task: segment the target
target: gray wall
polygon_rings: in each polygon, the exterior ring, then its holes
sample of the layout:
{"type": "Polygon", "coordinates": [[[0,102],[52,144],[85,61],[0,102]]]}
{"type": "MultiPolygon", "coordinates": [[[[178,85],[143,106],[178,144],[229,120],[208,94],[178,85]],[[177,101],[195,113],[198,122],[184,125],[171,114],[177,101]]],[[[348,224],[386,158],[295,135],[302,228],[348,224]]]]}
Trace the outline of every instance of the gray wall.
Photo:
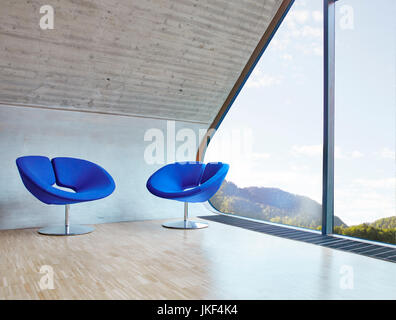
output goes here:
{"type": "Polygon", "coordinates": [[[45,1],[37,0],[0,0],[0,102],[15,103],[78,110],[84,110],[171,119],[197,121],[210,124],[215,117],[282,2],[281,0],[228,0],[224,1],[202,0],[163,0],[159,1],[143,0],[76,0],[72,1],[58,0],[45,1]],[[40,7],[45,4],[53,5],[54,11],[54,30],[40,30],[40,7]]]}
{"type": "MultiPolygon", "coordinates": [[[[64,211],[63,206],[47,205],[34,198],[24,187],[19,176],[15,163],[15,158],[25,155],[45,155],[49,157],[66,156],[81,158],[95,162],[104,167],[113,177],[117,186],[115,192],[106,199],[90,202],[71,205],[71,222],[84,224],[151,219],[174,218],[183,216],[183,203],[155,197],[148,192],[145,186],[147,178],[162,165],[148,165],[144,159],[144,149],[150,142],[144,142],[144,134],[148,128],[158,128],[166,131],[166,121],[162,120],[111,115],[0,105],[0,175],[1,179],[0,190],[0,229],[8,229],[34,227],[63,223],[64,211]]],[[[197,132],[202,125],[184,122],[176,122],[176,130],[183,128],[190,128],[197,132]]],[[[206,214],[207,210],[201,204],[191,205],[191,215],[206,214]]]]}
{"type": "MultiPolygon", "coordinates": [[[[42,226],[62,222],[62,207],[45,205],[30,195],[21,182],[15,164],[15,158],[24,155],[68,156],[82,158],[96,162],[108,170],[115,179],[117,186],[115,193],[106,199],[72,206],[72,223],[91,223],[182,217],[183,204],[156,198],[149,194],[145,187],[146,180],[160,165],[146,165],[143,156],[146,144],[143,139],[146,130],[153,127],[166,129],[166,119],[178,119],[177,128],[207,128],[214,119],[281,4],[282,0],[241,1],[181,0],[166,0],[162,1],[138,0],[120,1],[116,0],[52,1],[55,13],[53,30],[41,30],[39,25],[42,2],[37,0],[24,1],[2,0],[0,14],[0,178],[0,229],[42,226]]],[[[201,213],[204,209],[197,205],[191,212],[201,213]]]]}

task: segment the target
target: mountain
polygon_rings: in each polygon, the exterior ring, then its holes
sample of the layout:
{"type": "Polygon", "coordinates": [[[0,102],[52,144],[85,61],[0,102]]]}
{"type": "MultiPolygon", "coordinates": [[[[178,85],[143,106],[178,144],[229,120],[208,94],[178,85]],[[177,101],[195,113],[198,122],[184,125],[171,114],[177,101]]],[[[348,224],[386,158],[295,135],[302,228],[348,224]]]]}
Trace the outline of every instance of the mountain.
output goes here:
{"type": "MultiPolygon", "coordinates": [[[[322,209],[319,203],[307,197],[290,193],[277,188],[255,187],[239,188],[233,183],[225,180],[220,189],[210,201],[215,208],[222,212],[234,214],[250,218],[292,225],[314,229],[319,229],[321,226],[321,221],[322,209]]],[[[348,227],[340,218],[335,217],[334,222],[336,226],[348,227]]]]}
{"type": "Polygon", "coordinates": [[[382,218],[377,220],[372,223],[370,223],[370,225],[376,228],[385,229],[396,229],[396,216],[390,216],[392,217],[382,218]]]}
{"type": "Polygon", "coordinates": [[[365,223],[348,227],[334,227],[334,233],[338,234],[371,240],[393,244],[396,244],[396,216],[393,216],[385,218],[379,219],[371,223],[365,223]]]}

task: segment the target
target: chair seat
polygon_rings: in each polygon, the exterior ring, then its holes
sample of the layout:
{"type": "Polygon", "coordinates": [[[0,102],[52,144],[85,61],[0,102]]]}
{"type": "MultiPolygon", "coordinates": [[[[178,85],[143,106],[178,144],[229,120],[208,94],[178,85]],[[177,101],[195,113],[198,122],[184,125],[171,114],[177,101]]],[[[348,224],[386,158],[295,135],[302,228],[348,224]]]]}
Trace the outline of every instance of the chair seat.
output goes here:
{"type": "Polygon", "coordinates": [[[115,184],[113,178],[103,168],[98,165],[88,161],[80,159],[63,157],[51,159],[41,156],[25,156],[17,159],[16,162],[20,175],[25,186],[37,199],[47,204],[58,204],[60,205],[97,200],[108,196],[115,190],[115,184]],[[76,192],[70,192],[56,188],[54,185],[69,188],[76,192]]]}
{"type": "Polygon", "coordinates": [[[148,190],[153,194],[159,197],[185,202],[203,202],[209,200],[217,191],[220,187],[229,169],[229,165],[221,162],[215,162],[206,164],[199,162],[177,162],[163,167],[154,173],[148,180],[146,185],[148,190]]]}

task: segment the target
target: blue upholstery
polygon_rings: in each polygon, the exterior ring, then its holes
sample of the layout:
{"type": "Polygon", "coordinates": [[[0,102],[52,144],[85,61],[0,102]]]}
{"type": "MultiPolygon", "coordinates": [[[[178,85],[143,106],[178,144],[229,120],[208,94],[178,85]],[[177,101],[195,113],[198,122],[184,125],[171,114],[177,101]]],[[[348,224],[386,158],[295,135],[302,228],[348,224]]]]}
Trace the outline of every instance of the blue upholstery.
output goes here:
{"type": "Polygon", "coordinates": [[[52,161],[46,157],[40,156],[25,156],[17,159],[16,162],[20,175],[25,186],[37,199],[47,204],[57,204],[61,205],[96,200],[106,197],[114,191],[115,187],[114,179],[102,168],[98,165],[88,161],[80,159],[62,157],[52,159],[52,161]],[[72,189],[74,192],[65,191],[54,187],[54,184],[72,189]]]}
{"type": "Polygon", "coordinates": [[[211,163],[206,164],[199,162],[177,162],[163,167],[154,173],[148,180],[146,185],[148,190],[153,194],[159,197],[176,200],[184,202],[204,202],[211,198],[217,191],[220,187],[229,169],[229,165],[221,162],[211,163]]]}

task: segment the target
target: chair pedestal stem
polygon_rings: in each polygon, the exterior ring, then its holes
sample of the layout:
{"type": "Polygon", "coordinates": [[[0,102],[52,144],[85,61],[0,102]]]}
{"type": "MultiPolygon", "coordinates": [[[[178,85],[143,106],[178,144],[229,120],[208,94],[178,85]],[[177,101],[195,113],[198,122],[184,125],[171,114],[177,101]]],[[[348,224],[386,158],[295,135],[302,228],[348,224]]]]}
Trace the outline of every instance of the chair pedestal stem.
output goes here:
{"type": "Polygon", "coordinates": [[[70,230],[69,225],[69,212],[70,206],[71,205],[67,204],[65,206],[65,229],[67,234],[69,234],[70,230]]]}
{"type": "Polygon", "coordinates": [[[184,205],[184,221],[187,221],[188,219],[188,202],[185,202],[184,205]]]}
{"type": "Polygon", "coordinates": [[[93,231],[94,229],[93,227],[82,225],[70,225],[70,205],[66,203],[65,208],[65,222],[64,226],[52,226],[41,229],[37,231],[41,234],[46,235],[67,236],[72,235],[79,235],[89,233],[93,231]]]}
{"type": "Polygon", "coordinates": [[[200,229],[208,227],[208,224],[194,221],[188,220],[188,202],[184,202],[184,220],[182,221],[172,221],[164,223],[162,225],[167,228],[178,229],[200,229]]]}

